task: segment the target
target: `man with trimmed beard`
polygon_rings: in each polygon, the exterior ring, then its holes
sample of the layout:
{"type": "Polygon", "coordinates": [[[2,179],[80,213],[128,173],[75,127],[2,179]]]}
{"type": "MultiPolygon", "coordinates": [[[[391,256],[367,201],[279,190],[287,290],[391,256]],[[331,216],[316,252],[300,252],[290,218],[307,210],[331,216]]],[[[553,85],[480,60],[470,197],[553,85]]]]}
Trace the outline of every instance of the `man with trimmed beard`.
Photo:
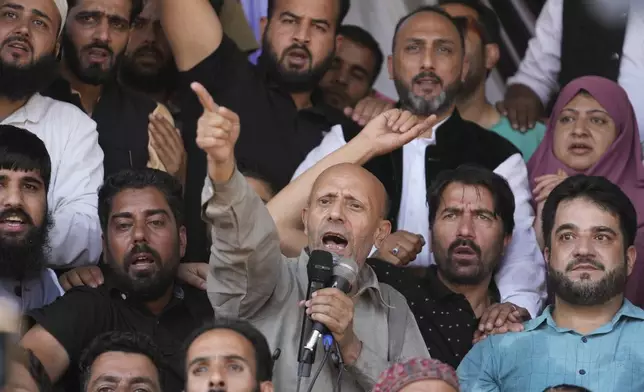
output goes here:
{"type": "MultiPolygon", "coordinates": [[[[267,17],[262,19],[262,54],[256,67],[249,63],[246,53],[240,50],[223,30],[221,22],[207,0],[162,0],[162,24],[171,46],[180,73],[179,84],[179,99],[181,103],[183,131],[189,157],[188,182],[202,183],[206,175],[206,155],[194,144],[197,119],[204,111],[188,86],[195,81],[204,85],[217,103],[238,113],[244,124],[244,131],[235,147],[240,170],[258,172],[279,190],[286,185],[297,167],[310,151],[321,142],[324,133],[337,124],[353,128],[358,127],[340,111],[324,103],[323,94],[316,88],[333,61],[337,41],[336,32],[349,9],[350,0],[269,0],[267,17]]],[[[186,257],[193,261],[206,261],[210,245],[203,222],[196,220],[189,223],[191,243],[196,247],[186,257]]],[[[201,190],[186,189],[186,198],[190,204],[189,217],[199,217],[201,190]]]]}
{"type": "Polygon", "coordinates": [[[94,119],[97,124],[99,143],[105,154],[104,165],[105,177],[124,169],[149,167],[165,171],[182,180],[185,169],[185,153],[179,132],[175,129],[173,117],[165,106],[146,96],[122,87],[117,80],[117,71],[127,44],[131,26],[142,7],[141,0],[71,0],[67,23],[62,35],[63,52],[62,65],[62,78],[57,79],[48,89],[46,94],[56,99],[74,104],[94,119]]]}
{"type": "Polygon", "coordinates": [[[103,180],[103,154],[98,143],[95,123],[83,113],[72,105],[44,97],[38,93],[45,89],[57,75],[56,57],[59,50],[58,39],[63,28],[67,10],[67,2],[63,0],[1,0],[0,5],[0,119],[2,124],[27,129],[43,141],[51,161],[51,182],[47,195],[47,203],[54,224],[49,235],[51,251],[47,262],[54,267],[66,267],[97,263],[101,250],[96,191],[103,180]]]}
{"type": "MultiPolygon", "coordinates": [[[[495,278],[500,294],[502,304],[493,305],[482,319],[493,319],[501,326],[506,320],[498,315],[507,315],[518,308],[523,308],[521,314],[537,316],[545,300],[545,267],[532,225],[534,218],[526,166],[520,153],[510,142],[474,123],[463,120],[456,108],[456,98],[469,66],[465,54],[464,33],[461,25],[440,8],[428,6],[422,7],[401,19],[396,27],[393,43],[393,54],[388,59],[389,73],[395,84],[400,98],[399,106],[422,118],[435,114],[439,121],[434,127],[401,148],[365,163],[364,167],[376,175],[385,186],[391,199],[391,208],[388,217],[397,232],[391,234],[373,256],[385,262],[373,261],[372,266],[380,277],[385,275],[398,265],[428,266],[434,263],[430,247],[424,239],[431,238],[428,221],[427,188],[443,170],[454,169],[463,164],[475,164],[495,172],[507,180],[513,193],[516,207],[514,215],[515,225],[509,246],[495,278]]],[[[299,167],[294,178],[356,136],[345,129],[335,127],[299,167]]],[[[299,245],[289,244],[289,248],[303,248],[304,244],[301,240],[299,245]]],[[[485,325],[486,330],[493,330],[494,322],[485,325]]]]}
{"type": "MultiPolygon", "coordinates": [[[[123,170],[107,178],[99,193],[99,214],[103,231],[105,283],[97,288],[76,287],[46,307],[29,312],[27,316],[34,326],[22,337],[21,346],[31,351],[44,368],[52,382],[70,392],[78,390],[78,363],[81,353],[96,336],[111,331],[147,333],[161,350],[167,363],[160,366],[162,389],[168,391],[181,391],[184,385],[183,344],[193,331],[215,316],[205,291],[175,282],[175,277],[186,243],[181,183],[167,173],[153,169],[123,170]]],[[[27,369],[22,368],[21,378],[31,377],[27,369]]]]}
{"type": "Polygon", "coordinates": [[[545,309],[542,315],[524,324],[524,332],[503,334],[491,336],[474,346],[457,369],[462,389],[466,391],[543,391],[551,385],[570,383],[596,391],[615,391],[634,392],[644,390],[644,379],[639,376],[644,366],[644,311],[623,298],[626,282],[633,269],[637,255],[634,244],[637,227],[636,211],[632,203],[619,187],[604,178],[578,175],[567,179],[557,186],[548,197],[543,210],[543,237],[546,243],[544,251],[548,267],[548,283],[555,295],[554,304],[545,309]]]}
{"type": "Polygon", "coordinates": [[[52,215],[48,212],[47,195],[51,179],[51,162],[45,145],[38,137],[26,130],[6,125],[0,125],[0,297],[6,297],[18,304],[23,312],[49,304],[62,293],[55,276],[52,271],[46,268],[49,246],[48,236],[52,223],[52,215]]]}

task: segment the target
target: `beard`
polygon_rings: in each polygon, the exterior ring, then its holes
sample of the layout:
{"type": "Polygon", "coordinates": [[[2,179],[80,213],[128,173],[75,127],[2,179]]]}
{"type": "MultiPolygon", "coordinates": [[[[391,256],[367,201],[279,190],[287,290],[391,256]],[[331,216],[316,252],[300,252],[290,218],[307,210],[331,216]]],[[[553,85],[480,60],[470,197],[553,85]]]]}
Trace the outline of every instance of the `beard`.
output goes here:
{"type": "Polygon", "coordinates": [[[466,101],[477,91],[487,78],[487,70],[483,61],[485,53],[484,52],[477,56],[470,56],[470,67],[465,79],[462,83],[458,95],[458,100],[466,101]]]}
{"type": "MultiPolygon", "coordinates": [[[[121,80],[126,86],[147,94],[155,94],[173,91],[175,79],[178,77],[178,70],[172,58],[159,68],[153,71],[146,71],[136,64],[136,58],[141,52],[148,51],[159,51],[151,46],[145,46],[138,49],[129,56],[124,56],[119,68],[119,75],[121,80]]],[[[158,53],[159,58],[162,59],[162,54],[158,53]]]]}
{"type": "Polygon", "coordinates": [[[460,89],[461,84],[460,80],[456,80],[452,84],[444,85],[443,80],[434,73],[430,71],[425,71],[413,77],[410,84],[406,84],[402,79],[396,76],[394,78],[394,82],[402,108],[409,111],[415,115],[426,117],[434,114],[438,115],[443,114],[453,105],[460,89]],[[430,78],[442,86],[442,91],[438,96],[428,99],[422,96],[419,96],[412,92],[412,85],[422,78],[430,78]]]}
{"type": "Polygon", "coordinates": [[[47,88],[58,76],[59,67],[54,53],[50,53],[38,58],[28,65],[24,65],[20,66],[7,63],[3,60],[0,60],[0,95],[12,101],[18,101],[26,99],[39,92],[47,88]]]}
{"type": "Polygon", "coordinates": [[[11,215],[18,215],[29,227],[25,235],[21,238],[9,235],[0,235],[0,277],[3,278],[13,279],[21,281],[37,277],[45,268],[47,263],[50,250],[49,241],[49,232],[54,223],[51,214],[47,213],[41,226],[35,226],[30,216],[23,210],[19,208],[9,208],[0,213],[0,220],[11,215]]]}
{"type": "Polygon", "coordinates": [[[178,237],[174,243],[175,254],[173,254],[171,262],[163,263],[158,252],[144,243],[140,243],[134,246],[132,250],[125,256],[123,262],[119,264],[113,256],[108,245],[105,254],[106,262],[111,272],[110,277],[117,287],[135,299],[142,302],[147,302],[157,300],[163,296],[173,284],[178,270],[180,256],[178,242],[178,237]],[[151,255],[157,268],[151,273],[146,272],[132,276],[128,272],[134,260],[133,256],[138,253],[147,253],[151,255]]]}
{"type": "Polygon", "coordinates": [[[124,51],[116,56],[111,48],[106,44],[101,42],[94,42],[81,48],[76,47],[76,46],[65,32],[62,39],[63,53],[67,65],[71,71],[81,82],[89,85],[98,86],[103,85],[115,78],[119,63],[121,62],[124,51]],[[103,69],[100,64],[93,64],[87,67],[83,67],[81,63],[81,52],[92,48],[103,49],[109,53],[111,63],[108,69],[103,69]]]}
{"type": "MultiPolygon", "coordinates": [[[[550,263],[548,263],[548,286],[555,294],[559,298],[569,304],[581,306],[592,306],[604,304],[618,295],[623,294],[626,286],[627,278],[627,264],[625,262],[606,274],[599,281],[591,281],[588,276],[581,275],[581,281],[574,281],[567,277],[564,272],[559,271],[552,268],[550,263]]],[[[583,259],[576,259],[568,263],[565,272],[571,271],[577,264],[584,263],[590,264],[601,270],[606,270],[603,265],[593,260],[583,259]]]]}
{"type": "MultiPolygon", "coordinates": [[[[436,265],[438,270],[445,279],[453,284],[471,286],[478,285],[493,274],[500,263],[504,246],[502,238],[491,246],[491,250],[490,257],[483,258],[482,250],[474,241],[467,239],[459,239],[451,243],[447,250],[438,245],[438,244],[432,233],[432,248],[436,265]],[[465,273],[459,270],[459,261],[454,259],[454,250],[460,246],[466,246],[472,249],[477,255],[476,268],[473,272],[465,273]]],[[[468,265],[473,263],[469,260],[468,265]]]]}
{"type": "Polygon", "coordinates": [[[320,64],[313,66],[313,60],[312,55],[306,46],[294,44],[285,49],[280,58],[269,43],[267,38],[268,34],[264,34],[262,42],[262,50],[264,54],[261,59],[263,64],[266,68],[272,80],[288,93],[294,93],[307,92],[315,90],[326,73],[331,66],[334,56],[335,48],[324,58],[320,64]],[[306,52],[309,62],[309,68],[305,71],[285,69],[284,64],[287,54],[294,49],[306,52]]]}

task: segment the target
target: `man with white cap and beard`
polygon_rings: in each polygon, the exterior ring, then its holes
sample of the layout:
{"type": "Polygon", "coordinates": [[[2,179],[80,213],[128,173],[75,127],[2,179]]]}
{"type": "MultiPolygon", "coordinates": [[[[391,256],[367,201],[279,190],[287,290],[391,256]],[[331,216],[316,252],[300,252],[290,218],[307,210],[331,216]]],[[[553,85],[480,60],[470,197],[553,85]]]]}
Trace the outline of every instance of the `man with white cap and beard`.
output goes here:
{"type": "Polygon", "coordinates": [[[72,105],[44,97],[38,93],[51,83],[57,75],[57,65],[56,58],[60,48],[59,40],[67,13],[67,0],[0,0],[0,120],[2,124],[26,129],[43,140],[51,159],[51,183],[48,190],[47,199],[54,225],[50,233],[51,252],[49,262],[55,267],[67,267],[96,263],[101,252],[100,226],[97,211],[97,189],[103,180],[103,153],[98,144],[96,124],[81,111],[72,105]]]}

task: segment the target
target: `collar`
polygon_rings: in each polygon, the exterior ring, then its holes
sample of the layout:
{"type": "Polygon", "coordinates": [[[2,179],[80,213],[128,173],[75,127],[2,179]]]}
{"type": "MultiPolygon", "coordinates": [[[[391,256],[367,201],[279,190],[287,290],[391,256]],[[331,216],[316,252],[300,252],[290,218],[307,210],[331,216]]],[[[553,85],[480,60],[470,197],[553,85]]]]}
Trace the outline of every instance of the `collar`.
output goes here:
{"type": "MultiPolygon", "coordinates": [[[[338,109],[333,108],[325,103],[324,98],[324,94],[320,88],[316,87],[311,94],[311,107],[301,111],[304,111],[326,117],[330,117],[330,112],[336,111],[338,109]]],[[[263,53],[258,59],[255,69],[260,79],[268,86],[272,89],[276,90],[290,98],[290,94],[282,89],[281,86],[272,79],[269,72],[266,58],[267,54],[263,53]]]]}
{"type": "MultiPolygon", "coordinates": [[[[376,274],[370,266],[365,262],[358,273],[357,284],[359,288],[354,297],[355,298],[362,296],[365,292],[370,292],[376,295],[380,303],[386,307],[390,307],[383,298],[381,288],[376,274]]],[[[306,265],[308,264],[309,258],[308,246],[301,253],[298,259],[302,272],[300,274],[304,281],[308,281],[306,265]]]]}
{"type": "MultiPolygon", "coordinates": [[[[625,298],[623,304],[610,322],[600,327],[588,335],[596,335],[608,333],[612,331],[620,320],[624,318],[639,320],[644,321],[644,310],[634,305],[628,300],[625,298]]],[[[549,305],[539,317],[529,321],[524,324],[524,331],[531,331],[539,329],[545,324],[559,333],[576,332],[568,328],[559,328],[552,317],[552,310],[554,309],[554,305],[549,305]]]]}
{"type": "MultiPolygon", "coordinates": [[[[112,297],[116,297],[120,298],[125,301],[129,299],[129,293],[119,287],[111,276],[113,273],[110,268],[104,264],[99,265],[104,277],[104,287],[112,297]]],[[[186,297],[186,293],[182,286],[176,283],[175,282],[173,289],[173,296],[166,308],[169,308],[172,304],[173,300],[177,300],[181,301],[186,297]]]]}
{"type": "Polygon", "coordinates": [[[8,124],[29,122],[30,123],[38,123],[43,119],[49,105],[48,99],[37,93],[36,93],[20,108],[7,117],[3,123],[8,124]]]}
{"type": "MultiPolygon", "coordinates": [[[[437,269],[436,265],[432,265],[427,268],[427,273],[424,278],[427,289],[432,298],[441,301],[455,295],[463,295],[454,292],[445,285],[440,279],[437,274],[437,269]]],[[[500,293],[493,279],[491,279],[488,290],[488,294],[494,303],[500,303],[500,293]]]]}

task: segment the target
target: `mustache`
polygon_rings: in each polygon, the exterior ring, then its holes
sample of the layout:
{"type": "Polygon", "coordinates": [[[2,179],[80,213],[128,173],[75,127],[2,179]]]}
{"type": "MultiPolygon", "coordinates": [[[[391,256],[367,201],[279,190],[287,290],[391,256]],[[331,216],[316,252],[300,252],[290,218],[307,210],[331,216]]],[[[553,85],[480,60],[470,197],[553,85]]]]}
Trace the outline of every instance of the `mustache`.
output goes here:
{"type": "Polygon", "coordinates": [[[148,52],[155,54],[158,58],[162,59],[164,58],[164,54],[155,46],[151,44],[150,44],[143,46],[135,50],[132,56],[132,57],[136,57],[148,52]]]}
{"type": "Polygon", "coordinates": [[[158,252],[145,243],[137,243],[128,253],[124,264],[126,269],[130,267],[130,266],[134,261],[134,257],[136,254],[145,253],[150,254],[156,263],[158,263],[160,259],[160,256],[158,252]]]}
{"type": "Polygon", "coordinates": [[[297,44],[293,44],[287,48],[283,51],[282,59],[290,52],[294,50],[301,50],[305,52],[309,60],[313,59],[312,58],[312,55],[309,49],[305,46],[297,44]]]}
{"type": "Polygon", "coordinates": [[[4,210],[0,213],[0,221],[4,221],[12,216],[16,216],[23,220],[26,223],[34,227],[33,219],[21,208],[16,207],[12,207],[4,210]]]}
{"type": "Polygon", "coordinates": [[[480,257],[481,255],[481,250],[479,246],[473,241],[468,239],[459,239],[452,242],[448,249],[448,254],[453,254],[454,250],[458,247],[462,246],[466,246],[470,248],[480,257]]]}
{"type": "Polygon", "coordinates": [[[2,47],[15,42],[19,42],[24,44],[28,46],[28,47],[32,53],[34,52],[33,47],[30,41],[26,38],[22,36],[18,35],[14,35],[9,37],[5,40],[2,43],[2,47]]]}
{"type": "Polygon", "coordinates": [[[584,264],[588,264],[602,271],[606,269],[604,265],[593,258],[585,256],[580,256],[582,257],[577,257],[569,262],[566,267],[565,271],[570,272],[579,265],[584,264]]]}
{"type": "Polygon", "coordinates": [[[443,86],[443,80],[437,75],[433,72],[429,71],[423,71],[412,78],[412,84],[417,83],[420,79],[427,78],[431,79],[434,82],[442,86],[443,86]]]}
{"type": "Polygon", "coordinates": [[[113,50],[109,47],[107,43],[98,41],[96,41],[92,43],[83,47],[81,51],[88,51],[92,49],[102,49],[107,51],[108,52],[110,56],[114,56],[114,54],[113,50]]]}

